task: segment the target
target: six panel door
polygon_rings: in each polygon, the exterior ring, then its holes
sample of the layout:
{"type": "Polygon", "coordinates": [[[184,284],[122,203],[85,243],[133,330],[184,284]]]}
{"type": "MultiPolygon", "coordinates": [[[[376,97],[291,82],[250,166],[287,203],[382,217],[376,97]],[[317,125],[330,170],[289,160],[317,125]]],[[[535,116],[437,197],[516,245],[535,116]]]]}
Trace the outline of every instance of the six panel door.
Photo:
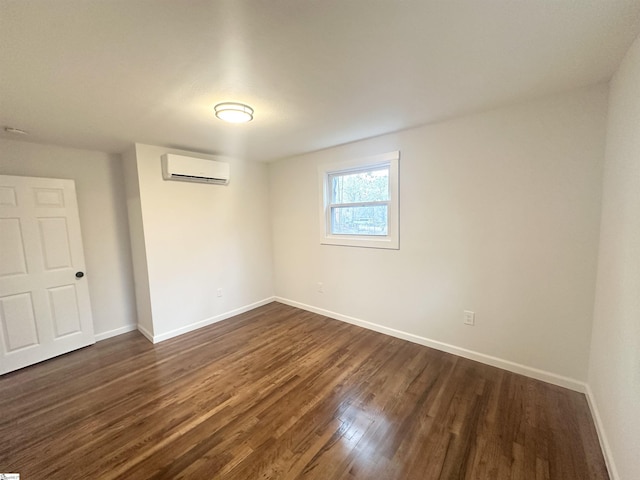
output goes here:
{"type": "Polygon", "coordinates": [[[79,348],[95,343],[87,279],[84,274],[85,266],[74,180],[70,180],[0,175],[0,375],[79,348]]]}

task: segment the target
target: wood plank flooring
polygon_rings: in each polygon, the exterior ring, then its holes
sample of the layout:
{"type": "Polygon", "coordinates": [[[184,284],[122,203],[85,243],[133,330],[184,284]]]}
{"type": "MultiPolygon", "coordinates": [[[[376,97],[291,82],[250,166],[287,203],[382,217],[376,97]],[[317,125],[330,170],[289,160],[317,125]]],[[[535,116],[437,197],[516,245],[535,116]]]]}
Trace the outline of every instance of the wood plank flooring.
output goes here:
{"type": "Polygon", "coordinates": [[[137,332],[118,336],[79,351],[0,377],[0,472],[20,472],[23,479],[239,479],[403,479],[534,479],[583,480],[608,478],[585,396],[568,390],[280,304],[273,303],[234,318],[153,346],[137,332]]]}

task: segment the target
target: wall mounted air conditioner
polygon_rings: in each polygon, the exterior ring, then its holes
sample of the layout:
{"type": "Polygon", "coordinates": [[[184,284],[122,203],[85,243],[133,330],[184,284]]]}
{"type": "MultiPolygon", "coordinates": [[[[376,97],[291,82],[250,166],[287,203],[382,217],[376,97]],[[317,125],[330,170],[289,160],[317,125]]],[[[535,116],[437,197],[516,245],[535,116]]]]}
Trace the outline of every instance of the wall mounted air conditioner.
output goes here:
{"type": "Polygon", "coordinates": [[[171,180],[217,184],[225,185],[229,183],[230,175],[230,167],[228,163],[218,161],[173,154],[164,154],[161,158],[163,177],[166,180],[171,180]]]}

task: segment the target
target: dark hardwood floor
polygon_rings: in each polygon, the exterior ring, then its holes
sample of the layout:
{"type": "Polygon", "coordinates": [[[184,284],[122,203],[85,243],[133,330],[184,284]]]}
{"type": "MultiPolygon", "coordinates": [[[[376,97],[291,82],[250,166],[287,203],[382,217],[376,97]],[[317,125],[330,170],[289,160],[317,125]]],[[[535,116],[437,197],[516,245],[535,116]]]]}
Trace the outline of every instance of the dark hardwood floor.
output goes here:
{"type": "Polygon", "coordinates": [[[273,303],[234,318],[153,346],[135,331],[0,378],[0,472],[20,472],[23,479],[261,479],[535,479],[582,480],[608,478],[585,395],[280,304],[273,303]]]}

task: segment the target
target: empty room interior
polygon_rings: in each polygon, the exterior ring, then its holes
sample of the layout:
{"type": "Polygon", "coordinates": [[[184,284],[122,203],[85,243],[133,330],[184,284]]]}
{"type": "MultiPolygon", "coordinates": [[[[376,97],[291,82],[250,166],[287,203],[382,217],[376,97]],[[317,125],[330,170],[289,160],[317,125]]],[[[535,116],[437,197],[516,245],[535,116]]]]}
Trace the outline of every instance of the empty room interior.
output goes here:
{"type": "Polygon", "coordinates": [[[345,0],[307,1],[285,0],[0,0],[0,474],[14,473],[25,479],[399,479],[638,480],[640,467],[640,0],[345,0]]]}

